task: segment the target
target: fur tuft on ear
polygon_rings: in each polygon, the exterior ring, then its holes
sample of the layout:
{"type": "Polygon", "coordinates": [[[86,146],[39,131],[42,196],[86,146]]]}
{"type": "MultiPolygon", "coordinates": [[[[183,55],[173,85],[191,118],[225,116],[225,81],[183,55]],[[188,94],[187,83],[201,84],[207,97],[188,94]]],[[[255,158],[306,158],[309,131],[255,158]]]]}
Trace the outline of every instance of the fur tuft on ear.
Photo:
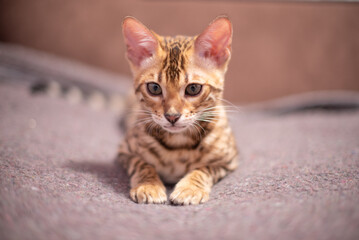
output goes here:
{"type": "Polygon", "coordinates": [[[198,56],[202,58],[211,60],[213,62],[219,67],[223,65],[229,59],[230,55],[232,39],[232,25],[230,21],[227,17],[221,16],[215,19],[196,39],[195,44],[195,51],[198,56]]]}
{"type": "Polygon", "coordinates": [[[124,39],[127,47],[127,57],[133,64],[137,66],[141,66],[141,64],[144,60],[149,58],[155,54],[158,46],[158,42],[156,38],[147,27],[144,26],[141,22],[136,19],[132,17],[126,17],[123,22],[122,27],[124,39]]]}

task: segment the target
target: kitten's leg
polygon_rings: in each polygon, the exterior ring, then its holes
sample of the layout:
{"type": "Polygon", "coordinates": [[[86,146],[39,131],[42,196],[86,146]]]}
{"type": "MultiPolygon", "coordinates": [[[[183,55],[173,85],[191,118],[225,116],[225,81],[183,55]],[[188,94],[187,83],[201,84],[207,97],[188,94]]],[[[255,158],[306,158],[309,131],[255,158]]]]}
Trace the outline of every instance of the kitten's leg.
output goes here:
{"type": "Polygon", "coordinates": [[[164,203],[167,201],[166,190],[164,185],[156,172],[154,167],[142,160],[137,156],[133,156],[128,159],[127,166],[127,172],[130,177],[130,184],[131,188],[130,192],[130,196],[132,200],[138,203],[164,203]]]}
{"type": "Polygon", "coordinates": [[[221,166],[208,166],[194,170],[181,179],[176,185],[174,190],[170,196],[170,199],[173,204],[183,205],[196,204],[202,203],[208,201],[211,187],[228,173],[228,168],[221,166]]]}

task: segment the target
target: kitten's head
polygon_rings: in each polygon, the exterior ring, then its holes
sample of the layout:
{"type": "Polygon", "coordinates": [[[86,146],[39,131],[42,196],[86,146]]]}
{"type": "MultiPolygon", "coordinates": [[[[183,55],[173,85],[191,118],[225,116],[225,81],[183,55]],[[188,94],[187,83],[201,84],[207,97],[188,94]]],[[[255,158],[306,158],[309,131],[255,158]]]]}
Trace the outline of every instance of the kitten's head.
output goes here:
{"type": "Polygon", "coordinates": [[[144,111],[150,115],[150,119],[167,131],[172,133],[181,132],[202,123],[216,121],[215,113],[218,113],[216,107],[222,96],[225,72],[230,59],[232,35],[232,25],[227,17],[217,17],[200,35],[193,37],[176,36],[172,38],[160,36],[147,28],[143,24],[133,17],[126,17],[123,23],[123,33],[127,49],[127,55],[134,77],[134,83],[135,91],[144,111]]]}

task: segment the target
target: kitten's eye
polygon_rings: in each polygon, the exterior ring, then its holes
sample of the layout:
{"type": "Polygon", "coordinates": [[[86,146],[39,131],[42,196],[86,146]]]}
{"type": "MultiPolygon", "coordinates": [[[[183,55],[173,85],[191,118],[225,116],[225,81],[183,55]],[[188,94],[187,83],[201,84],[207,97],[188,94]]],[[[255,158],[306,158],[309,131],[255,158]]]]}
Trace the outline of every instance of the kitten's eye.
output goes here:
{"type": "Polygon", "coordinates": [[[162,90],[159,84],[155,83],[148,83],[147,86],[147,88],[150,94],[154,95],[158,96],[156,95],[160,95],[162,94],[162,90]]]}
{"type": "Polygon", "coordinates": [[[203,85],[197,84],[189,84],[186,88],[185,93],[186,95],[193,96],[197,95],[201,92],[202,86],[203,85]]]}

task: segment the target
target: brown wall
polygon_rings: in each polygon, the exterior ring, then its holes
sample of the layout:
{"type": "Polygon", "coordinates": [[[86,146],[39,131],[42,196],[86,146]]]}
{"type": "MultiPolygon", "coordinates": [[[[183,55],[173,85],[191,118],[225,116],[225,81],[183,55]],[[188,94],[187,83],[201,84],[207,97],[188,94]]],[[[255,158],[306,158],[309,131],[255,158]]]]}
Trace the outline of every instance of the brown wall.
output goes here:
{"type": "Polygon", "coordinates": [[[179,34],[192,35],[200,33],[214,17],[225,12],[232,19],[234,26],[233,56],[227,76],[226,96],[229,100],[242,103],[260,101],[290,94],[316,90],[344,89],[359,90],[359,4],[351,3],[311,3],[212,1],[172,1],[108,0],[104,1],[94,0],[1,0],[0,5],[0,40],[16,43],[75,59],[121,73],[130,74],[129,69],[124,57],[124,46],[121,34],[121,22],[125,15],[133,15],[160,34],[169,35],[179,34]]]}

